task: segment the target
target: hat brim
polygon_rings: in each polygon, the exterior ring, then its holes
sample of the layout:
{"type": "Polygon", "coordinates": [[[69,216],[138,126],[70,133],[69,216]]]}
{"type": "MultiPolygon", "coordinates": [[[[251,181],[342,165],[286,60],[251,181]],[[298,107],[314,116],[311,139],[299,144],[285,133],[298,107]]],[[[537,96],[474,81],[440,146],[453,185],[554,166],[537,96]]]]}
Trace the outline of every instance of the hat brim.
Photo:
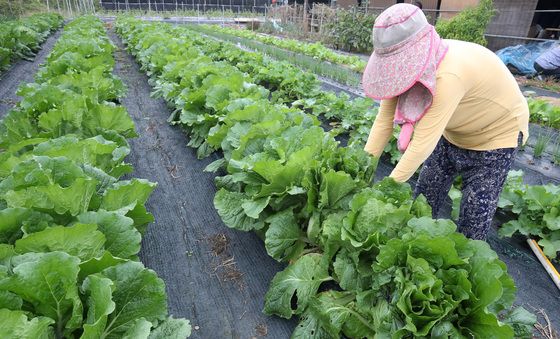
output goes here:
{"type": "Polygon", "coordinates": [[[362,78],[362,83],[365,94],[369,97],[378,100],[388,99],[393,98],[405,92],[413,86],[421,77],[432,53],[433,43],[433,38],[431,32],[424,35],[416,41],[399,49],[392,53],[382,54],[378,54],[374,51],[370,57],[362,78]]]}

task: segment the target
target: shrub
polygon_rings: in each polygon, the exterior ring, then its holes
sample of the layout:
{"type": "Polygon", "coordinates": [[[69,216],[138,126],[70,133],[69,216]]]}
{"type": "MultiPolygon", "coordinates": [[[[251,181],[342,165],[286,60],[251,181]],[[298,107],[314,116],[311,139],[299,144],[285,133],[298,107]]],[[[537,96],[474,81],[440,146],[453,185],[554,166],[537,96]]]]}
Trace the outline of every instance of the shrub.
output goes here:
{"type": "Polygon", "coordinates": [[[373,48],[372,39],[372,29],[375,18],[374,13],[366,13],[361,11],[356,8],[349,9],[351,10],[338,9],[336,15],[335,19],[327,24],[327,33],[325,37],[325,42],[331,45],[335,48],[347,51],[362,52],[371,52],[373,48]]]}
{"type": "Polygon", "coordinates": [[[481,0],[478,6],[466,9],[462,11],[454,17],[448,20],[441,20],[437,22],[436,29],[442,38],[462,40],[476,43],[485,46],[487,42],[484,36],[487,25],[495,13],[492,0],[481,0]]]}

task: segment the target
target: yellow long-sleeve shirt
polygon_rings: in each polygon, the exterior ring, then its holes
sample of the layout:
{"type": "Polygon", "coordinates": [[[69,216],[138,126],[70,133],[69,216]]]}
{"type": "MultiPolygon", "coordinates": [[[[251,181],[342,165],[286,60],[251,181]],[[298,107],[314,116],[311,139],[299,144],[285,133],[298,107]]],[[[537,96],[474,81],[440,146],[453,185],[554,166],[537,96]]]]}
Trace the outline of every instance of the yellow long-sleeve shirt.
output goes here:
{"type": "MultiPolygon", "coordinates": [[[[529,113],[527,103],[515,79],[497,56],[489,50],[476,44],[453,40],[446,40],[449,44],[449,49],[437,70],[436,93],[433,98],[433,104],[420,121],[415,125],[413,137],[407,149],[390,176],[401,182],[407,181],[434,150],[442,135],[446,140],[460,148],[479,151],[517,147],[519,131],[523,133],[523,142],[527,141],[529,113]]],[[[393,121],[397,98],[382,100],[380,108],[364,150],[375,156],[380,156],[393,131],[393,121]]]]}

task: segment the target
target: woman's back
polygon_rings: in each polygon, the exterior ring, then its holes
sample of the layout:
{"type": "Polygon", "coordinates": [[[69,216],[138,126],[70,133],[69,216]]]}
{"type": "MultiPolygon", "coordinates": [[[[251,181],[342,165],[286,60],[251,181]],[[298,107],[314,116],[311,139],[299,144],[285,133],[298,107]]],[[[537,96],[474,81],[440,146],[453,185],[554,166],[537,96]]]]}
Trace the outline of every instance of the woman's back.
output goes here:
{"type": "MultiPolygon", "coordinates": [[[[517,135],[515,131],[518,126],[526,126],[529,115],[526,101],[516,81],[507,68],[494,53],[482,46],[467,42],[448,39],[449,49],[437,70],[438,83],[445,83],[440,79],[448,77],[457,77],[462,88],[455,91],[463,93],[455,112],[448,123],[444,135],[448,140],[457,146],[475,150],[486,150],[503,147],[515,147],[517,142],[517,135]]],[[[527,138],[527,130],[522,128],[523,132],[527,138]]],[[[452,96],[454,91],[449,91],[452,96]]]]}

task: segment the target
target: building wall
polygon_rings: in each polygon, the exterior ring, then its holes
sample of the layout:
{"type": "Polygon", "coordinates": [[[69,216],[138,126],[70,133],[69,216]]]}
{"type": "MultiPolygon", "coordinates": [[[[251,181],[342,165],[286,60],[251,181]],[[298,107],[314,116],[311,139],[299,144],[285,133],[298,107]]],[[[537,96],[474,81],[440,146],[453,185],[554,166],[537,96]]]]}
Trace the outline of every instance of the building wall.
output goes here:
{"type": "MultiPolygon", "coordinates": [[[[508,36],[527,37],[534,15],[538,0],[494,0],[494,5],[497,11],[490,23],[487,29],[487,34],[491,34],[508,36]]],[[[507,46],[524,43],[524,40],[514,39],[487,37],[488,43],[488,49],[497,50],[507,46]]]]}
{"type": "MultiPolygon", "coordinates": [[[[423,10],[428,20],[431,24],[435,24],[437,17],[437,12],[438,0],[420,0],[422,4],[423,8],[423,10]]],[[[406,1],[404,2],[410,3],[414,2],[411,0],[410,1],[406,1]]]]}
{"type": "Polygon", "coordinates": [[[336,0],[336,5],[343,8],[349,8],[353,6],[357,6],[358,5],[358,1],[356,0],[336,0]]]}
{"type": "Polygon", "coordinates": [[[395,0],[371,0],[369,1],[369,5],[370,7],[379,8],[386,8],[397,3],[397,1],[395,0]]]}
{"type": "MultiPolygon", "coordinates": [[[[430,23],[434,24],[436,19],[437,7],[438,0],[420,0],[423,6],[424,13],[425,13],[430,23]]],[[[414,2],[414,0],[405,0],[401,1],[393,0],[370,0],[370,7],[375,8],[375,10],[380,11],[389,7],[399,2],[410,3],[414,2]]]]}
{"type": "MultiPolygon", "coordinates": [[[[423,6],[423,9],[426,10],[436,10],[437,8],[438,0],[420,0],[423,6]]],[[[414,2],[412,0],[410,1],[406,1],[404,2],[410,3],[414,2]]]]}
{"type": "Polygon", "coordinates": [[[473,7],[479,4],[479,0],[442,0],[440,6],[441,14],[439,18],[448,19],[454,16],[457,12],[462,10],[468,7],[473,7]]]}
{"type": "MultiPolygon", "coordinates": [[[[493,1],[496,12],[489,24],[486,33],[495,35],[525,37],[527,36],[533,19],[538,0],[495,0],[493,1]]],[[[441,12],[440,18],[449,19],[455,15],[457,10],[461,10],[467,7],[477,5],[480,0],[442,0],[440,8],[441,12]]],[[[524,43],[524,40],[493,37],[487,37],[488,43],[488,49],[497,50],[507,46],[524,43]]]]}

